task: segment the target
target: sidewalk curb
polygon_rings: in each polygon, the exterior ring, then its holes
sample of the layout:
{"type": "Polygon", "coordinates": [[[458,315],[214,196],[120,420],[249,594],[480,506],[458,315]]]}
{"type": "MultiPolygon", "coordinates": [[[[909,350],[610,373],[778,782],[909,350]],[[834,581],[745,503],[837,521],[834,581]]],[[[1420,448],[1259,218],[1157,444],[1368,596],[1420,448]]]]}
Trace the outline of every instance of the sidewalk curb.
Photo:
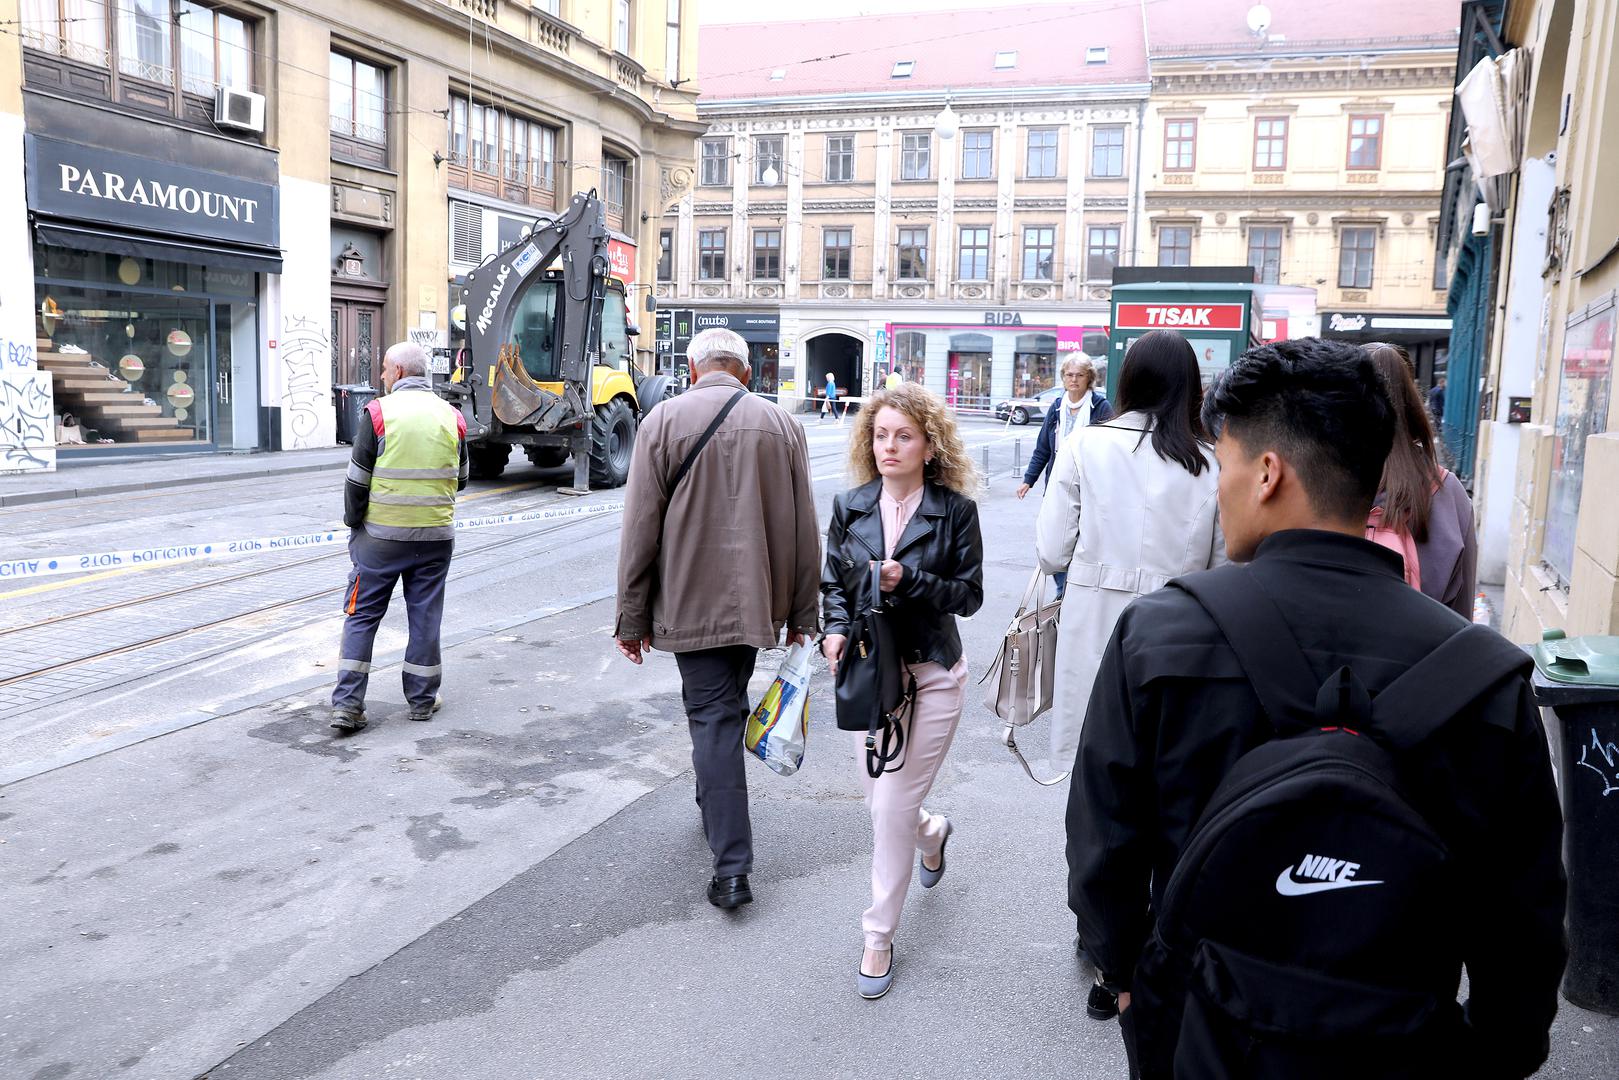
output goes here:
{"type": "Polygon", "coordinates": [[[0,507],[6,507],[159,489],[231,482],[250,479],[345,469],[348,463],[346,459],[329,463],[287,466],[242,473],[194,476],[175,476],[153,481],[112,484],[102,486],[31,492],[0,496],[0,507]]]}

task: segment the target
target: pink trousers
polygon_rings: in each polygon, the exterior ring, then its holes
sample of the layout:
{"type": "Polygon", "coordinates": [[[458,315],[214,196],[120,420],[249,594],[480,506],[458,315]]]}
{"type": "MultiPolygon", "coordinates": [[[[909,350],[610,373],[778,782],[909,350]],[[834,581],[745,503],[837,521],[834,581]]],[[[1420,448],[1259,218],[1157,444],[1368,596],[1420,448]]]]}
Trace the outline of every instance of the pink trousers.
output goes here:
{"type": "Polygon", "coordinates": [[[856,734],[862,781],[873,824],[872,903],[861,919],[867,949],[890,949],[918,854],[929,859],[938,855],[945,837],[946,818],[930,814],[922,807],[954,737],[964,702],[967,665],[964,657],[951,670],[930,662],[910,667],[917,681],[917,697],[906,724],[907,737],[901,768],[873,780],[866,771],[864,733],[856,734]]]}

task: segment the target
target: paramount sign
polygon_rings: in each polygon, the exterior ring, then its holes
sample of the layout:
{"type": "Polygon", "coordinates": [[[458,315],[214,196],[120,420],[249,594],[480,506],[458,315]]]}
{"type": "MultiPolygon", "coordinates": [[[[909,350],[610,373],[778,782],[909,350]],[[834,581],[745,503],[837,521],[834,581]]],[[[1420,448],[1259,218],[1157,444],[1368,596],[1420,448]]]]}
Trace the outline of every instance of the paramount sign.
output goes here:
{"type": "Polygon", "coordinates": [[[25,144],[29,210],[48,217],[75,219],[104,227],[141,229],[161,235],[231,241],[266,249],[279,248],[279,188],[273,183],[69,141],[42,135],[27,135],[25,144]]]}

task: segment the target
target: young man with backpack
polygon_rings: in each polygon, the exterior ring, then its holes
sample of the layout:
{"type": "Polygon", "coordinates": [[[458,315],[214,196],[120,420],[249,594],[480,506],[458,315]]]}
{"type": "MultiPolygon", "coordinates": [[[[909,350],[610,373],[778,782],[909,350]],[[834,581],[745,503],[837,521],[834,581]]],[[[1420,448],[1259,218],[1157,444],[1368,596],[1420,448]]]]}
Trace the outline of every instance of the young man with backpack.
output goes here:
{"type": "Polygon", "coordinates": [[[1188,576],[1137,600],[1123,613],[1102,662],[1078,752],[1067,815],[1070,903],[1088,951],[1118,1002],[1133,1075],[1161,1077],[1529,1077],[1545,1060],[1565,954],[1560,811],[1526,658],[1512,645],[1404,584],[1399,556],[1363,538],[1393,431],[1392,410],[1369,359],[1345,343],[1301,339],[1252,348],[1216,380],[1204,403],[1204,421],[1217,438],[1220,519],[1232,565],[1188,576]],[[1456,1002],[1464,967],[1469,1000],[1456,1002]]]}

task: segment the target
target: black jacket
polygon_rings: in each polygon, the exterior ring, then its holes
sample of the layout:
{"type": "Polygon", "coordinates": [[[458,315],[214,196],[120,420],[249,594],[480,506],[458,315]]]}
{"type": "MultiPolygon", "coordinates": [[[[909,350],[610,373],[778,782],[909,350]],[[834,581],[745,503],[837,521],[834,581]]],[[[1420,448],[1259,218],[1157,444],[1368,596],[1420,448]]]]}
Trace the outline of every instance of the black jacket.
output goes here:
{"type": "MultiPolygon", "coordinates": [[[[1215,622],[1189,594],[1171,587],[1142,597],[1125,610],[1104,653],[1079,746],[1067,813],[1070,904],[1086,947],[1108,979],[1127,988],[1152,925],[1151,910],[1207,800],[1236,759],[1272,735],[1257,698],[1215,622]]],[[[1425,779],[1420,809],[1463,862],[1471,886],[1467,905],[1453,914],[1461,930],[1470,995],[1467,1012],[1472,1045],[1458,1049],[1460,1060],[1489,1062],[1489,1068],[1468,1076],[1526,1077],[1545,1060],[1565,957],[1561,815],[1541,721],[1527,677],[1507,677],[1412,753],[1408,766],[1425,779]]],[[[1320,678],[1346,663],[1374,695],[1465,624],[1459,615],[1404,583],[1399,556],[1366,540],[1327,532],[1298,530],[1270,536],[1249,566],[1257,584],[1274,600],[1320,678]]]]}
{"type": "MultiPolygon", "coordinates": [[[[974,614],[983,603],[982,547],[977,504],[971,499],[941,485],[928,482],[917,509],[896,546],[893,558],[905,567],[897,590],[884,596],[897,644],[907,663],[932,661],[951,668],[962,656],[962,644],[953,616],[974,614]]],[[[883,561],[885,548],[879,505],[882,480],[878,479],[834,497],[821,585],[825,634],[847,634],[853,615],[869,589],[870,561],[883,561]]]]}
{"type": "MultiPolygon", "coordinates": [[[[1031,486],[1044,474],[1047,482],[1054,464],[1057,441],[1056,432],[1066,397],[1064,393],[1048,408],[1022,482],[1031,486]]],[[[1092,404],[1091,424],[1099,424],[1113,418],[1114,411],[1109,401],[1097,390],[1090,392],[1092,404]]]]}

